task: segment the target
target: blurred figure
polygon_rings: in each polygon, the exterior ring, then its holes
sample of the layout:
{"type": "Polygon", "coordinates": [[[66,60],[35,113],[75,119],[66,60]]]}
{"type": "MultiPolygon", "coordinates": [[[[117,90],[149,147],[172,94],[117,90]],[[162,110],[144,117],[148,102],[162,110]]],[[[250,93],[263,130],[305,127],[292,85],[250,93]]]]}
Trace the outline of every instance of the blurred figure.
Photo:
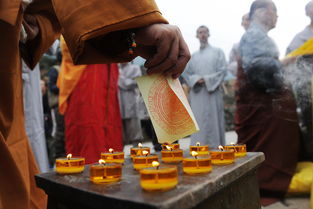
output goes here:
{"type": "Polygon", "coordinates": [[[44,124],[44,119],[42,95],[40,80],[40,74],[39,67],[38,63],[32,71],[22,60],[22,68],[23,90],[24,106],[25,122],[26,132],[36,160],[38,165],[41,172],[49,172],[49,167],[48,156],[46,142],[44,124]]]}
{"type": "Polygon", "coordinates": [[[129,62],[120,64],[118,85],[119,89],[119,97],[121,114],[123,125],[123,139],[124,145],[128,144],[132,144],[135,146],[143,140],[142,132],[139,115],[139,90],[137,84],[135,80],[136,77],[141,76],[141,71],[140,67],[129,62]]]}
{"type": "MultiPolygon", "coordinates": [[[[304,55],[298,57],[291,63],[289,63],[287,70],[287,76],[289,81],[290,79],[296,98],[300,125],[302,146],[301,149],[301,159],[306,160],[313,161],[313,140],[312,117],[312,86],[313,64],[313,55],[304,55]]],[[[305,6],[305,11],[306,15],[310,18],[310,24],[304,28],[304,30],[297,34],[293,39],[287,48],[286,53],[287,54],[297,49],[307,41],[313,38],[313,1],[311,1],[305,6]]]]}
{"type": "Polygon", "coordinates": [[[266,33],[275,27],[277,19],[277,12],[275,4],[270,0],[255,0],[250,7],[249,17],[251,22],[249,27],[241,39],[239,48],[242,62],[238,67],[236,102],[237,108],[235,117],[236,125],[236,131],[238,135],[238,142],[246,144],[248,151],[264,152],[265,156],[265,160],[258,170],[258,178],[262,205],[268,205],[284,197],[288,189],[292,177],[295,171],[298,158],[299,144],[299,129],[295,102],[292,93],[284,83],[282,74],[284,68],[278,59],[279,53],[275,43],[266,33]]]}
{"type": "Polygon", "coordinates": [[[191,135],[191,144],[195,145],[198,141],[202,144],[207,144],[213,148],[225,144],[225,128],[224,115],[223,94],[221,86],[227,71],[227,65],[223,51],[220,49],[212,46],[208,43],[209,29],[205,26],[200,26],[197,30],[197,37],[200,42],[200,50],[193,54],[183,74],[183,77],[190,89],[190,102],[192,110],[199,125],[200,131],[191,135]]]}
{"type": "Polygon", "coordinates": [[[61,69],[58,80],[59,94],[59,112],[64,115],[66,146],[66,152],[78,156],[84,156],[87,164],[93,163],[98,161],[101,152],[107,152],[111,148],[117,151],[123,151],[122,134],[122,124],[118,101],[118,69],[117,64],[76,65],[74,65],[71,58],[67,47],[63,39],[61,39],[62,59],[61,69]]]}
{"type": "MultiPolygon", "coordinates": [[[[229,55],[229,59],[228,68],[229,72],[233,74],[232,75],[236,77],[237,73],[238,64],[237,63],[240,56],[239,51],[239,43],[235,43],[237,44],[234,44],[229,55]]],[[[248,13],[244,15],[243,14],[242,19],[241,26],[243,27],[245,31],[248,29],[250,22],[249,17],[249,13],[248,13]]]]}

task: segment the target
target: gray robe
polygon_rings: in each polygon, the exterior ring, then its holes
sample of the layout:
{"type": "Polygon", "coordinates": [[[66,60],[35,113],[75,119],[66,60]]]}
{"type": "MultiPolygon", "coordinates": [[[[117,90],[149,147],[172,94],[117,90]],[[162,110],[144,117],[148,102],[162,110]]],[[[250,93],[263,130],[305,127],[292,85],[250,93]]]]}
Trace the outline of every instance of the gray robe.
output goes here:
{"type": "Polygon", "coordinates": [[[303,44],[308,40],[312,38],[313,36],[313,29],[308,26],[304,29],[304,30],[298,33],[293,39],[287,48],[286,53],[287,54],[291,52],[299,47],[303,44]]]}
{"type": "Polygon", "coordinates": [[[183,74],[183,76],[191,90],[190,91],[189,97],[192,110],[199,125],[200,131],[191,136],[191,146],[199,142],[202,144],[208,144],[211,148],[215,148],[219,145],[225,145],[225,127],[224,116],[223,93],[220,87],[227,72],[227,65],[224,54],[221,49],[209,45],[205,48],[200,50],[193,54],[183,74]],[[205,84],[201,85],[195,83],[202,78],[205,80],[205,84]]]}
{"type": "Polygon", "coordinates": [[[36,160],[38,165],[41,172],[48,172],[49,170],[48,156],[47,153],[46,141],[44,133],[44,122],[43,109],[42,96],[40,84],[40,77],[39,64],[31,71],[23,61],[22,66],[23,90],[24,104],[25,120],[26,132],[36,160]]]}

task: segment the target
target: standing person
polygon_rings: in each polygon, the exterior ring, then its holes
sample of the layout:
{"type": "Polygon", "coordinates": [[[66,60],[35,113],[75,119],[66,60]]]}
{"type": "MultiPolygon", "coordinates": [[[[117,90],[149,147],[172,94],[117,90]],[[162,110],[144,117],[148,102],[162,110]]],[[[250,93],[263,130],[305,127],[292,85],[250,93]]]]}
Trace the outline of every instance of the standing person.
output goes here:
{"type": "Polygon", "coordinates": [[[22,60],[22,68],[23,90],[23,98],[25,118],[25,124],[27,136],[28,138],[38,166],[41,172],[49,172],[49,165],[45,134],[44,121],[44,115],[42,95],[40,80],[40,72],[38,63],[32,71],[22,60]]]}
{"type": "Polygon", "coordinates": [[[227,67],[224,52],[220,49],[212,46],[208,43],[209,31],[208,27],[204,26],[200,26],[197,30],[197,37],[200,42],[200,50],[193,54],[190,61],[187,66],[183,75],[184,78],[190,88],[190,102],[192,110],[199,125],[200,131],[191,136],[191,144],[195,144],[199,142],[202,144],[208,144],[211,148],[226,144],[225,143],[225,133],[223,97],[221,86],[227,71],[227,67]]]}
{"type": "Polygon", "coordinates": [[[292,93],[289,89],[283,82],[282,76],[283,70],[282,63],[278,60],[279,54],[278,50],[274,41],[268,36],[267,32],[275,27],[277,19],[277,12],[275,4],[270,0],[255,0],[250,7],[249,17],[251,22],[248,29],[241,39],[239,48],[241,56],[242,64],[239,65],[237,81],[236,104],[237,108],[235,117],[236,125],[236,131],[238,135],[238,142],[246,144],[249,152],[264,152],[265,156],[265,160],[258,170],[258,178],[262,205],[268,205],[284,197],[286,193],[297,164],[299,145],[299,130],[295,102],[292,93]]]}
{"type": "MultiPolygon", "coordinates": [[[[306,160],[313,161],[313,139],[312,116],[312,86],[313,64],[313,54],[309,55],[305,55],[297,57],[293,62],[289,63],[287,70],[288,78],[291,82],[296,98],[298,110],[300,130],[301,130],[301,141],[303,146],[301,148],[301,159],[306,160]]],[[[286,55],[295,50],[301,46],[307,41],[313,38],[313,1],[311,1],[305,5],[305,11],[306,15],[310,18],[310,24],[295,36],[287,48],[286,55]]]]}
{"type": "Polygon", "coordinates": [[[139,115],[139,90],[137,84],[135,80],[136,77],[141,76],[141,70],[139,66],[135,65],[130,62],[126,63],[120,63],[119,74],[118,84],[119,90],[119,98],[121,114],[123,126],[123,139],[124,145],[128,144],[132,144],[135,146],[143,140],[142,132],[139,115]]]}
{"type": "Polygon", "coordinates": [[[66,152],[78,156],[84,156],[87,164],[98,162],[100,153],[106,151],[107,153],[111,147],[117,151],[123,151],[122,134],[122,124],[118,101],[118,69],[117,64],[74,65],[71,58],[67,47],[63,39],[61,39],[62,61],[58,82],[59,92],[59,112],[64,115],[65,129],[65,142],[66,152]]]}
{"type": "Polygon", "coordinates": [[[188,49],[177,27],[165,24],[166,20],[161,16],[154,1],[148,0],[141,0],[138,8],[138,0],[118,1],[103,0],[100,4],[98,0],[80,1],[76,0],[68,1],[53,0],[53,7],[51,1],[43,0],[33,0],[31,4],[27,6],[30,1],[23,1],[2,0],[0,10],[0,29],[1,33],[0,46],[0,149],[0,205],[6,209],[46,209],[46,197],[43,191],[37,188],[35,184],[34,176],[38,171],[25,131],[22,90],[21,66],[20,57],[22,53],[26,63],[33,68],[41,56],[49,47],[57,37],[61,30],[65,36],[72,54],[76,63],[126,62],[138,55],[147,58],[147,66],[149,73],[166,72],[177,78],[183,70],[190,57],[188,49]],[[128,42],[123,34],[127,35],[130,29],[135,30],[137,47],[132,55],[128,54],[128,42]],[[170,51],[171,57],[167,57],[170,51]]]}

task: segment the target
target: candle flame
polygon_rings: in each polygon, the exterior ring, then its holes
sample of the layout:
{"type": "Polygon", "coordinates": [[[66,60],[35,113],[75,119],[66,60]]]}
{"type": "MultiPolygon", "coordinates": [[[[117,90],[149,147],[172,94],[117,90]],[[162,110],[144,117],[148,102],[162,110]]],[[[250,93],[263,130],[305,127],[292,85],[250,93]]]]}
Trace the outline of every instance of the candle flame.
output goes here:
{"type": "Polygon", "coordinates": [[[72,154],[68,154],[67,157],[68,161],[69,160],[72,158],[72,154]]]}
{"type": "Polygon", "coordinates": [[[200,146],[200,142],[198,142],[197,141],[196,146],[200,146]]]}
{"type": "Polygon", "coordinates": [[[101,159],[99,159],[98,163],[101,164],[105,164],[106,163],[105,160],[101,159]]]}
{"type": "Polygon", "coordinates": [[[166,149],[171,151],[172,149],[170,146],[166,145],[166,149]]]}
{"type": "Polygon", "coordinates": [[[150,153],[148,151],[144,150],[142,152],[143,155],[148,155],[150,153]]]}
{"type": "Polygon", "coordinates": [[[219,145],[218,148],[219,150],[223,151],[224,150],[223,146],[219,145]]]}
{"type": "Polygon", "coordinates": [[[153,161],[152,164],[153,167],[157,167],[161,164],[157,161],[153,161]]]}
{"type": "Polygon", "coordinates": [[[198,155],[198,152],[194,151],[192,151],[191,154],[194,158],[195,157],[198,155]]]}
{"type": "Polygon", "coordinates": [[[109,150],[110,153],[113,153],[114,151],[113,147],[112,149],[111,147],[109,150]]]}
{"type": "Polygon", "coordinates": [[[141,148],[142,147],[142,143],[138,143],[138,147],[141,148]]]}

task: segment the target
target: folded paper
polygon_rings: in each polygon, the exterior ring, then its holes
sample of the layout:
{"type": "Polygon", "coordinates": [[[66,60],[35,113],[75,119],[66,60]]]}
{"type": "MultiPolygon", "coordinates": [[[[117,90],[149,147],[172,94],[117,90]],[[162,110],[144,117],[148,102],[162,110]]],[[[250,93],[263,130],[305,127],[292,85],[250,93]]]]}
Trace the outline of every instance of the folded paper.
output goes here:
{"type": "Polygon", "coordinates": [[[159,143],[170,143],[199,131],[199,128],[191,109],[188,101],[185,95],[182,87],[178,79],[174,79],[158,74],[148,75],[136,78],[138,85],[140,91],[142,95],[149,114],[155,130],[159,143]]]}

